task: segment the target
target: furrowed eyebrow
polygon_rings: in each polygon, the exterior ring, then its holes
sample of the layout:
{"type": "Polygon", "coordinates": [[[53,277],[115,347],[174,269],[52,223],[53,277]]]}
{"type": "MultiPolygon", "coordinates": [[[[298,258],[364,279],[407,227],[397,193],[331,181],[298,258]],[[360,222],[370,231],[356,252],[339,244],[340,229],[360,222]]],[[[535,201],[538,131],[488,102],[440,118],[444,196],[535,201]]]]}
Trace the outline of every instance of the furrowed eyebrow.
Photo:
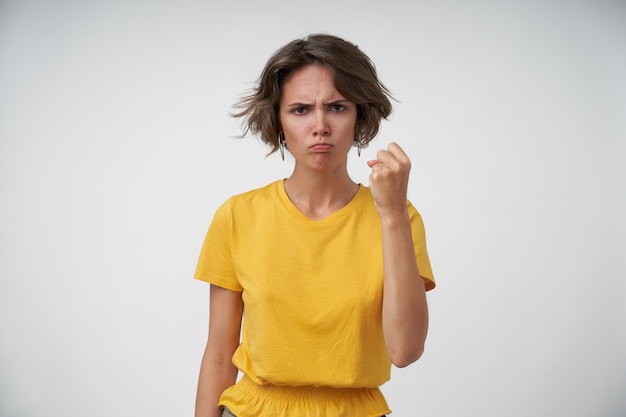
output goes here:
{"type": "MultiPolygon", "coordinates": [[[[330,106],[338,104],[344,105],[350,103],[350,101],[346,99],[338,99],[340,100],[336,100],[326,103],[322,104],[325,106],[330,106]]],[[[291,103],[286,106],[292,108],[303,107],[311,107],[314,105],[309,103],[308,103],[294,102],[296,103],[291,103]]]]}
{"type": "Polygon", "coordinates": [[[331,102],[327,103],[324,104],[328,106],[330,105],[334,105],[339,104],[343,105],[351,103],[346,99],[338,99],[340,100],[335,100],[331,102]]]}
{"type": "Polygon", "coordinates": [[[296,108],[299,107],[309,107],[313,106],[310,104],[302,103],[296,102],[298,103],[292,103],[287,105],[288,107],[292,107],[296,108]]]}

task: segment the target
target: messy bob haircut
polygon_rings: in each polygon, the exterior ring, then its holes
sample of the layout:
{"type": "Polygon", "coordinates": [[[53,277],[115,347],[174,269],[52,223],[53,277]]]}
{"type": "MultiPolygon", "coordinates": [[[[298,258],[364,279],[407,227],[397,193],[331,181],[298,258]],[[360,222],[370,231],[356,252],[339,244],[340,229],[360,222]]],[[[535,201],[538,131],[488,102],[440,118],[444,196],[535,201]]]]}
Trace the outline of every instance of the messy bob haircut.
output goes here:
{"type": "Polygon", "coordinates": [[[282,47],[271,56],[250,94],[242,98],[234,107],[239,110],[232,114],[233,117],[243,117],[243,137],[250,133],[259,135],[261,140],[272,148],[268,155],[279,149],[279,135],[282,131],[279,115],[279,106],[283,86],[289,75],[305,66],[313,64],[326,66],[333,72],[335,88],[348,100],[356,104],[357,112],[354,141],[356,145],[364,148],[378,133],[381,120],[388,117],[393,109],[390,102],[391,94],[378,78],[374,64],[357,46],[336,36],[324,34],[313,34],[301,39],[296,39],[282,47]]]}

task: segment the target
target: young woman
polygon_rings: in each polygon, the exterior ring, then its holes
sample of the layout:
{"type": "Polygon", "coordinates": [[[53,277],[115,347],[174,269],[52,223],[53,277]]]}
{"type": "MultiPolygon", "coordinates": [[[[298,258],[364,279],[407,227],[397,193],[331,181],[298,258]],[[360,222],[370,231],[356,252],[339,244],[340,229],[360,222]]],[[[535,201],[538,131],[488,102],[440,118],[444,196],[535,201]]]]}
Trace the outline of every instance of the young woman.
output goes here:
{"type": "Polygon", "coordinates": [[[424,228],[420,215],[406,198],[411,162],[399,145],[393,143],[367,163],[371,169],[368,188],[351,180],[347,170],[348,153],[354,145],[359,151],[377,135],[380,121],[392,112],[388,92],[379,80],[371,60],[353,44],[331,35],[313,35],[286,44],[269,59],[253,92],[239,103],[238,117],[244,117],[246,130],[256,134],[275,151],[290,152],[296,162],[291,176],[229,199],[216,211],[202,249],[195,277],[210,283],[209,336],[200,371],[196,407],[196,417],[236,416],[241,417],[379,417],[391,411],[378,387],[389,379],[391,364],[402,368],[417,360],[422,353],[428,326],[428,313],[425,292],[435,286],[425,244],[424,228]],[[239,370],[244,376],[236,382],[239,370]]]}

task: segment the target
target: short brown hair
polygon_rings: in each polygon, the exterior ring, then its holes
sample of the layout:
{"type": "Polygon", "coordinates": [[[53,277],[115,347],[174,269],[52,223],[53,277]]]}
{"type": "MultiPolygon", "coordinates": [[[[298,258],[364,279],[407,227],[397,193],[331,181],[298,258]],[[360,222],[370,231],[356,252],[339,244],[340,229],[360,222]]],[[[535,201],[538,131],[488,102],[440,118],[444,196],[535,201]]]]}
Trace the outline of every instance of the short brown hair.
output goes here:
{"type": "Polygon", "coordinates": [[[250,133],[259,134],[262,141],[271,146],[270,155],[279,148],[278,135],[282,131],[279,116],[279,106],[283,85],[287,77],[296,70],[311,64],[325,65],[333,70],[336,89],[348,100],[357,105],[357,115],[355,131],[355,141],[364,148],[378,133],[381,120],[388,117],[392,110],[390,92],[378,78],[374,64],[357,46],[338,37],[325,34],[314,34],[301,39],[294,40],[282,47],[271,56],[250,94],[242,98],[234,107],[241,110],[231,115],[235,117],[244,117],[242,137],[250,133]]]}

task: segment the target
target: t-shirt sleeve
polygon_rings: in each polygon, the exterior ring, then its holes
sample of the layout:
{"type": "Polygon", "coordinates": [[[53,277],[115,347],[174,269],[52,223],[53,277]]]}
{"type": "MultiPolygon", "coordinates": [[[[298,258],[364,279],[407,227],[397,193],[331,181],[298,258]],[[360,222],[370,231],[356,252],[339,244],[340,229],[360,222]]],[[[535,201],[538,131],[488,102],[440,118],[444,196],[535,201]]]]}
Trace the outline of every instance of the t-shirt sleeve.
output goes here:
{"type": "Polygon", "coordinates": [[[231,200],[227,200],[223,205],[218,208],[210,225],[203,244],[194,276],[194,278],[234,291],[241,292],[243,289],[237,279],[234,266],[232,254],[233,226],[233,215],[231,205],[231,200]]]}
{"type": "Polygon", "coordinates": [[[426,244],[425,230],[422,217],[412,204],[409,201],[408,205],[408,209],[411,222],[413,241],[419,272],[424,279],[426,291],[434,289],[436,285],[428,254],[426,244]]]}

